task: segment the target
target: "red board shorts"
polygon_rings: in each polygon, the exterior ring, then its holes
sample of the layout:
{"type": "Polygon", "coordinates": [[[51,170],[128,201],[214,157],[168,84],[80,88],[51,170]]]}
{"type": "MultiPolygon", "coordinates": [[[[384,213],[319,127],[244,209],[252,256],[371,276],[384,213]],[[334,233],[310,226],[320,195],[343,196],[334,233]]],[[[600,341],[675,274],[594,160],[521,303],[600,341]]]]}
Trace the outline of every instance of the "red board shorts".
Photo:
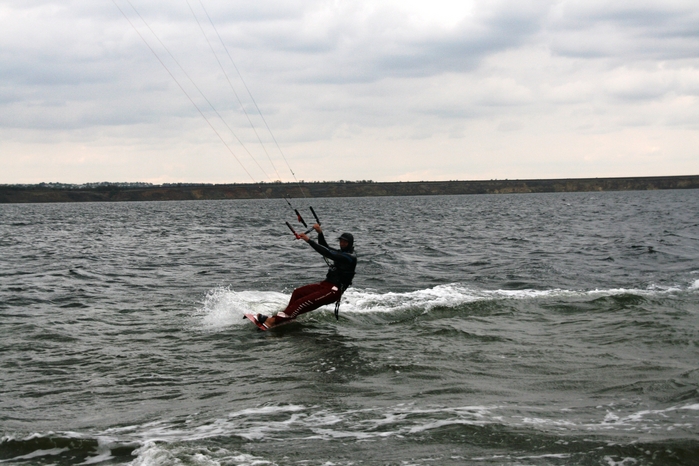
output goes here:
{"type": "Polygon", "coordinates": [[[341,297],[342,292],[338,286],[326,281],[303,286],[294,290],[289,303],[284,311],[279,312],[275,317],[275,322],[285,322],[294,319],[302,314],[316,309],[322,306],[336,302],[341,297]]]}

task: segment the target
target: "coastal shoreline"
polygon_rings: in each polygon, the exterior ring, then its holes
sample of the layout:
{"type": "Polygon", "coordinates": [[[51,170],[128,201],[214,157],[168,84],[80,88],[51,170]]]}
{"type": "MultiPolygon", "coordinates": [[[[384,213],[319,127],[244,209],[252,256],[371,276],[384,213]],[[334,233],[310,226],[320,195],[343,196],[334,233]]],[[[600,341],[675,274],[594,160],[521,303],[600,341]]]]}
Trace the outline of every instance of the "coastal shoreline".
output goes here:
{"type": "Polygon", "coordinates": [[[315,198],[336,197],[418,196],[431,195],[497,194],[570,192],[632,191],[682,189],[699,189],[699,175],[683,176],[540,179],[504,180],[390,182],[356,181],[302,182],[212,184],[182,183],[157,185],[142,183],[95,183],[87,185],[48,184],[22,185],[0,185],[0,203],[106,202],[188,200],[253,199],[282,198],[286,196],[315,198]]]}

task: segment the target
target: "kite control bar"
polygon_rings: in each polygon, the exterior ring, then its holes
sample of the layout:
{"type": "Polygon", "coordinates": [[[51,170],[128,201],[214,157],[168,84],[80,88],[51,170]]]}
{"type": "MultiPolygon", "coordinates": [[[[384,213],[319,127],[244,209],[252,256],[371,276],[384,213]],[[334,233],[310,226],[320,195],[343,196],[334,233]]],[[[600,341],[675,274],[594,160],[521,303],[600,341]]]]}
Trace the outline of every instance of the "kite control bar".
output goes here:
{"type": "MultiPolygon", "coordinates": [[[[321,223],[317,215],[312,206],[309,206],[310,209],[318,225],[321,225],[321,223]]],[[[303,233],[307,234],[314,230],[313,226],[303,233]]]]}
{"type": "Polygon", "coordinates": [[[285,222],[287,226],[291,231],[294,235],[296,239],[300,239],[301,237],[294,229],[289,222],[285,222]]]}
{"type": "Polygon", "coordinates": [[[321,225],[321,223],[317,215],[312,206],[309,206],[310,209],[315,219],[317,224],[320,225],[321,225]]]}
{"type": "MultiPolygon", "coordinates": [[[[303,224],[305,228],[308,228],[308,226],[301,215],[298,210],[293,207],[289,201],[288,197],[284,197],[285,200],[289,206],[295,213],[299,222],[303,224]]],[[[294,231],[293,229],[292,227],[292,231],[294,231]]],[[[288,222],[287,225],[289,225],[288,222]]]]}
{"type": "MultiPolygon", "coordinates": [[[[285,198],[286,202],[295,213],[298,221],[304,225],[307,229],[304,234],[310,233],[315,228],[311,227],[309,228],[307,224],[297,209],[294,208],[286,197],[285,198]]],[[[289,222],[285,222],[287,226],[298,240],[301,238],[300,234],[296,232],[289,222]]],[[[310,207],[311,212],[315,219],[317,224],[320,225],[321,223],[318,216],[313,208],[314,207],[310,207]]]]}

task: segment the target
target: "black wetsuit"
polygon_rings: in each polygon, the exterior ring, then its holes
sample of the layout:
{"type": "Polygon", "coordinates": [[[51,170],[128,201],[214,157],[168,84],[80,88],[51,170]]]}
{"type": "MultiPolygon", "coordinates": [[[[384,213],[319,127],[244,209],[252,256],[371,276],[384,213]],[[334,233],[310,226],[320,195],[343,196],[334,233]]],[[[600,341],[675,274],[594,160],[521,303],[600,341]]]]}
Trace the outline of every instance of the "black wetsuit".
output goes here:
{"type": "Polygon", "coordinates": [[[330,248],[321,232],[318,236],[318,243],[312,240],[308,242],[315,250],[325,257],[333,261],[333,265],[329,264],[329,268],[325,280],[341,287],[343,291],[351,285],[355,272],[357,262],[357,258],[352,245],[344,250],[330,248]]]}

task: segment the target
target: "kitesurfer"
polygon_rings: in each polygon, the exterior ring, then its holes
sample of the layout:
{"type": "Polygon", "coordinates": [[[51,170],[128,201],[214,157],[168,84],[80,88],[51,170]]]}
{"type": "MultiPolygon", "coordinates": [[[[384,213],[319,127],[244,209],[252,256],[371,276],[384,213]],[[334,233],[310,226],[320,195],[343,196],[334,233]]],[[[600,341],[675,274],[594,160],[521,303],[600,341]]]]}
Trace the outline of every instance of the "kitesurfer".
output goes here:
{"type": "Polygon", "coordinates": [[[316,309],[324,305],[339,302],[344,291],[351,285],[357,263],[357,259],[354,249],[354,239],[352,234],[344,233],[338,238],[340,249],[331,248],[326,241],[320,225],[316,223],[313,228],[318,234],[318,242],[316,242],[303,233],[298,234],[299,238],[304,240],[315,250],[329,260],[328,262],[329,268],[325,280],[320,282],[303,286],[294,290],[286,309],[270,317],[260,314],[256,315],[258,322],[268,328],[294,319],[302,314],[316,309]]]}

